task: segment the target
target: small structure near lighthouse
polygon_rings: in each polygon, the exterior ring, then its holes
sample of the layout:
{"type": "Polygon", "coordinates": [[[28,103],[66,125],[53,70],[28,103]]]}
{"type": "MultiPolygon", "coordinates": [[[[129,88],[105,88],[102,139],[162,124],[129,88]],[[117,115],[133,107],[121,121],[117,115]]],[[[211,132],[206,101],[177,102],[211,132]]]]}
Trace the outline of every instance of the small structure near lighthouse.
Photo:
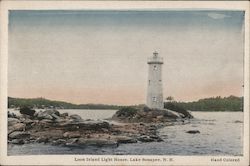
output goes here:
{"type": "Polygon", "coordinates": [[[153,56],[149,58],[147,64],[148,62],[149,67],[148,74],[148,81],[147,100],[147,105],[149,108],[158,109],[162,109],[164,108],[163,97],[162,77],[162,70],[163,58],[159,56],[158,52],[154,51],[153,56]]]}

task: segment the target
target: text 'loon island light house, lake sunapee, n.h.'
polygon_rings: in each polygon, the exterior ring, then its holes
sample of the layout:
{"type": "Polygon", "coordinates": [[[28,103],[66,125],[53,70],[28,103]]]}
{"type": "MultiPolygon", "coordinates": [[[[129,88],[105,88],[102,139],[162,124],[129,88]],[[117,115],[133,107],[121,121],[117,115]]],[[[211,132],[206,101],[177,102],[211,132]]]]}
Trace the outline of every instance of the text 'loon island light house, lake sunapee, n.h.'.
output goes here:
{"type": "Polygon", "coordinates": [[[149,108],[162,109],[164,108],[163,97],[162,77],[162,70],[163,58],[159,56],[157,52],[155,51],[153,54],[153,56],[149,58],[147,64],[148,62],[149,67],[148,74],[148,81],[147,100],[147,105],[149,108]]]}

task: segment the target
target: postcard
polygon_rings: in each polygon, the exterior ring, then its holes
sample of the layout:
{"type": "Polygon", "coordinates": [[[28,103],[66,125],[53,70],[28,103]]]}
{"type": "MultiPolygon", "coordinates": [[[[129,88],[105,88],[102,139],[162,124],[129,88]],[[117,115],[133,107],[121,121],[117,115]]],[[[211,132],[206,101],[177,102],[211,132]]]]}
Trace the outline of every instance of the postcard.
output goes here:
{"type": "Polygon", "coordinates": [[[1,8],[1,108],[0,121],[1,165],[249,165],[249,2],[223,1],[188,1],[184,2],[178,1],[1,1],[1,8]]]}

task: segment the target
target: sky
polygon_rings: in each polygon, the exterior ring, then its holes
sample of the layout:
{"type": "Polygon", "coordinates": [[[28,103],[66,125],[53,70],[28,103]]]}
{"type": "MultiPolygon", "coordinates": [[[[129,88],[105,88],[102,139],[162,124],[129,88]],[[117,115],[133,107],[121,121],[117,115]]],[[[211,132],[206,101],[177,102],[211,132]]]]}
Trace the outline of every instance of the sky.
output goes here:
{"type": "Polygon", "coordinates": [[[8,66],[8,96],[26,98],[42,97],[55,100],[60,100],[75,103],[95,103],[128,105],[146,103],[148,68],[147,59],[156,50],[164,60],[162,74],[164,97],[173,96],[176,101],[193,101],[203,98],[215,96],[243,95],[243,79],[244,35],[244,11],[175,11],[171,10],[167,11],[96,11],[92,10],[74,11],[9,11],[9,43],[8,66]]]}

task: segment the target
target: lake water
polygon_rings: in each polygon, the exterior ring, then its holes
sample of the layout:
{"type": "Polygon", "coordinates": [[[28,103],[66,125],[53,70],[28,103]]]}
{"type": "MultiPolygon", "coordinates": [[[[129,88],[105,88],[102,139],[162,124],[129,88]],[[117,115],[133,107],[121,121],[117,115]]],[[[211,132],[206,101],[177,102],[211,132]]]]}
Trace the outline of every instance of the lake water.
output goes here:
{"type": "MultiPolygon", "coordinates": [[[[165,127],[159,130],[159,134],[164,141],[162,142],[145,143],[123,144],[119,145],[117,148],[105,147],[90,147],[72,148],[56,146],[52,146],[44,144],[8,145],[8,155],[16,155],[61,154],[83,154],[128,155],[201,155],[227,155],[238,156],[243,154],[243,112],[191,112],[195,118],[185,125],[177,125],[165,127]],[[199,130],[200,134],[190,134],[185,132],[189,130],[199,130]]],[[[84,119],[106,119],[111,117],[117,110],[71,110],[60,110],[61,113],[66,112],[70,114],[78,114],[84,119]]],[[[17,112],[12,110],[11,110],[11,112],[17,112]]]]}

